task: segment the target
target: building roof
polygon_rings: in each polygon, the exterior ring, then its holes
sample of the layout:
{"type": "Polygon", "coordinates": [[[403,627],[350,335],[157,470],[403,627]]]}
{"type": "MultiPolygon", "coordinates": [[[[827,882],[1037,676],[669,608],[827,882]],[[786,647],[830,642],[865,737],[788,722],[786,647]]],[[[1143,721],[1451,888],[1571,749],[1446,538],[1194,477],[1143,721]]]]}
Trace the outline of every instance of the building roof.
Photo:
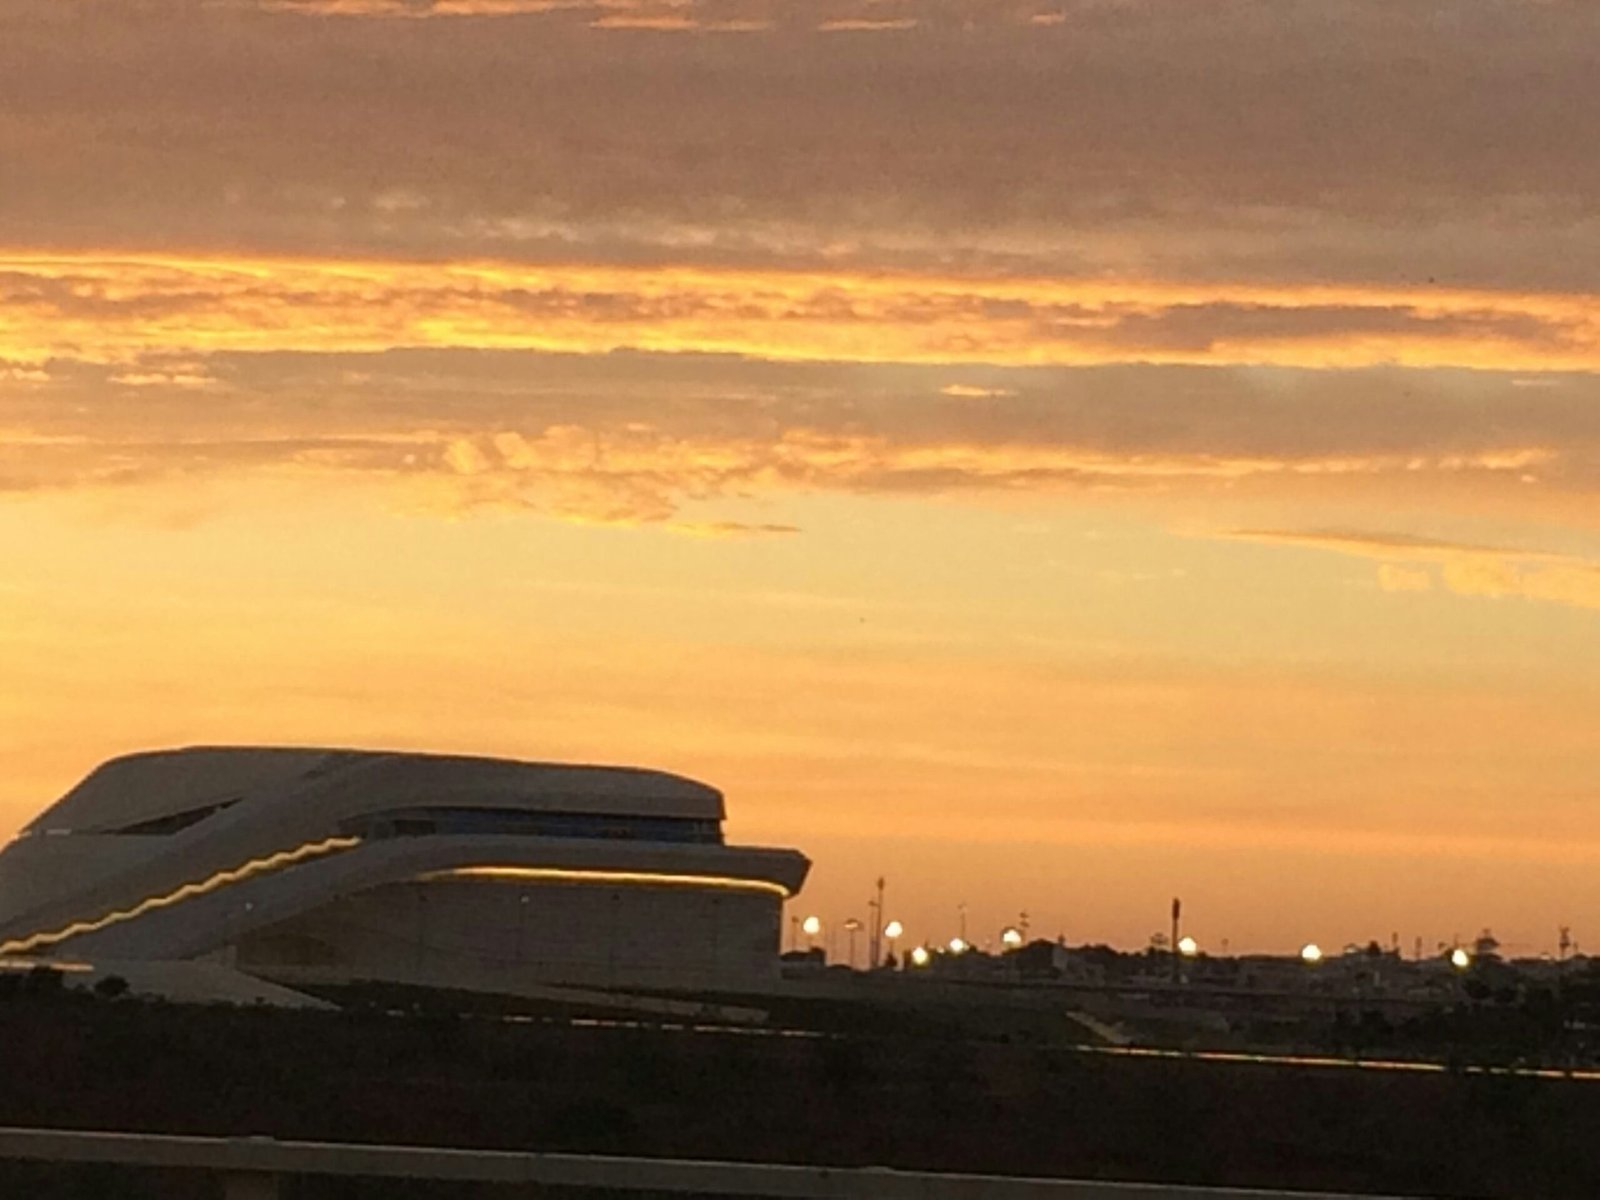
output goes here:
{"type": "Polygon", "coordinates": [[[244,800],[272,807],[310,803],[348,813],[354,808],[371,810],[420,804],[515,808],[533,811],[595,812],[721,820],[724,814],[722,793],[702,783],[660,771],[626,767],[540,763],[471,756],[332,748],[194,747],[134,754],[107,761],[28,825],[26,832],[106,833],[203,808],[244,800]],[[364,803],[350,805],[351,790],[359,790],[364,803]]]}

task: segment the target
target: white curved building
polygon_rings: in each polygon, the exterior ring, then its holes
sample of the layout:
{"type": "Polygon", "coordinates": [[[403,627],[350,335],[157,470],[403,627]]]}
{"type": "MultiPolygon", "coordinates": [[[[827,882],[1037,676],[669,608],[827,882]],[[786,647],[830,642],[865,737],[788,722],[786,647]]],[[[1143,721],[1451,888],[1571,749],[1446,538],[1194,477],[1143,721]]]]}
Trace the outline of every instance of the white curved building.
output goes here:
{"type": "Polygon", "coordinates": [[[757,986],[777,976],[782,901],[800,888],[810,864],[797,850],[732,847],[722,841],[722,793],[684,777],[632,768],[543,764],[457,756],[321,749],[195,748],[133,755],[107,762],[25,828],[0,854],[0,955],[133,961],[223,958],[245,971],[284,982],[379,980],[492,990],[547,983],[668,990],[757,986]]]}

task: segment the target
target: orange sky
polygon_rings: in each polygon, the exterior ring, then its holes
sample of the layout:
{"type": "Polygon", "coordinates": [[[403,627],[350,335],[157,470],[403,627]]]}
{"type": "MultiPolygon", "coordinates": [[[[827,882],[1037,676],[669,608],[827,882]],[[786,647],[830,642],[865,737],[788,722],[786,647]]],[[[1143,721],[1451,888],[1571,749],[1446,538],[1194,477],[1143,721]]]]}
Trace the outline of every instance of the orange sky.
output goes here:
{"type": "Polygon", "coordinates": [[[1600,230],[1600,102],[1587,72],[1600,14],[1580,3],[1336,0],[1311,8],[1160,1],[842,0],[811,10],[761,0],[163,4],[104,9],[74,0],[15,0],[0,23],[0,833],[14,829],[102,758],[134,748],[206,742],[340,743],[652,764],[710,780],[729,793],[732,837],[801,846],[818,864],[797,911],[858,917],[878,873],[912,939],[989,938],[1025,910],[1035,931],[1139,946],[1181,893],[1196,937],[1239,949],[1472,935],[1488,925],[1516,952],[1551,950],[1561,923],[1600,946],[1600,796],[1600,230]]]}

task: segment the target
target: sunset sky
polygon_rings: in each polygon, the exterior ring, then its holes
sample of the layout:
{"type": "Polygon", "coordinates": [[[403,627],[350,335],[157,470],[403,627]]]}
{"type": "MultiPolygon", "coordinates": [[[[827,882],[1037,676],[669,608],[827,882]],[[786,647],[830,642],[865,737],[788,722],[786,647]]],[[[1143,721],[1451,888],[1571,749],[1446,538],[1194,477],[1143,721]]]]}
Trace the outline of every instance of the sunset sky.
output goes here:
{"type": "Polygon", "coordinates": [[[111,754],[191,743],[345,744],[662,766],[723,787],[734,840],[799,846],[817,862],[797,911],[858,918],[877,874],[913,940],[951,937],[962,904],[977,942],[1028,911],[1034,933],[1141,947],[1181,894],[1190,931],[1211,949],[1469,938],[1490,926],[1515,954],[1554,950],[1559,925],[1600,952],[1600,93],[1593,76],[1600,4],[1571,0],[3,0],[0,37],[0,838],[111,754]]]}

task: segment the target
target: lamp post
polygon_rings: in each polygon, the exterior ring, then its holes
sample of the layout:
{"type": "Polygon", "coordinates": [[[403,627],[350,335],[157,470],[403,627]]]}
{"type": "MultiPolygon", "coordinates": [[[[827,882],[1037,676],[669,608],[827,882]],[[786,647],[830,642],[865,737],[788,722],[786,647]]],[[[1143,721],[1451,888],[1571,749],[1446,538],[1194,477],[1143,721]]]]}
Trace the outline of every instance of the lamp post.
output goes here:
{"type": "Polygon", "coordinates": [[[844,928],[848,934],[848,955],[847,964],[853,970],[855,966],[856,934],[862,929],[862,921],[852,917],[845,921],[844,928]]]}
{"type": "Polygon", "coordinates": [[[903,924],[897,920],[891,920],[883,927],[883,936],[889,940],[889,956],[896,959],[898,965],[898,957],[896,952],[897,942],[904,932],[903,924]]]}
{"type": "Polygon", "coordinates": [[[1171,904],[1171,937],[1169,943],[1172,955],[1172,963],[1173,979],[1175,983],[1181,981],[1181,961],[1179,949],[1180,935],[1181,898],[1173,897],[1171,904]]]}
{"type": "Polygon", "coordinates": [[[883,925],[885,878],[881,876],[876,879],[874,899],[869,900],[868,905],[872,912],[872,924],[869,939],[869,969],[876,969],[879,964],[881,953],[880,931],[883,925]]]}

